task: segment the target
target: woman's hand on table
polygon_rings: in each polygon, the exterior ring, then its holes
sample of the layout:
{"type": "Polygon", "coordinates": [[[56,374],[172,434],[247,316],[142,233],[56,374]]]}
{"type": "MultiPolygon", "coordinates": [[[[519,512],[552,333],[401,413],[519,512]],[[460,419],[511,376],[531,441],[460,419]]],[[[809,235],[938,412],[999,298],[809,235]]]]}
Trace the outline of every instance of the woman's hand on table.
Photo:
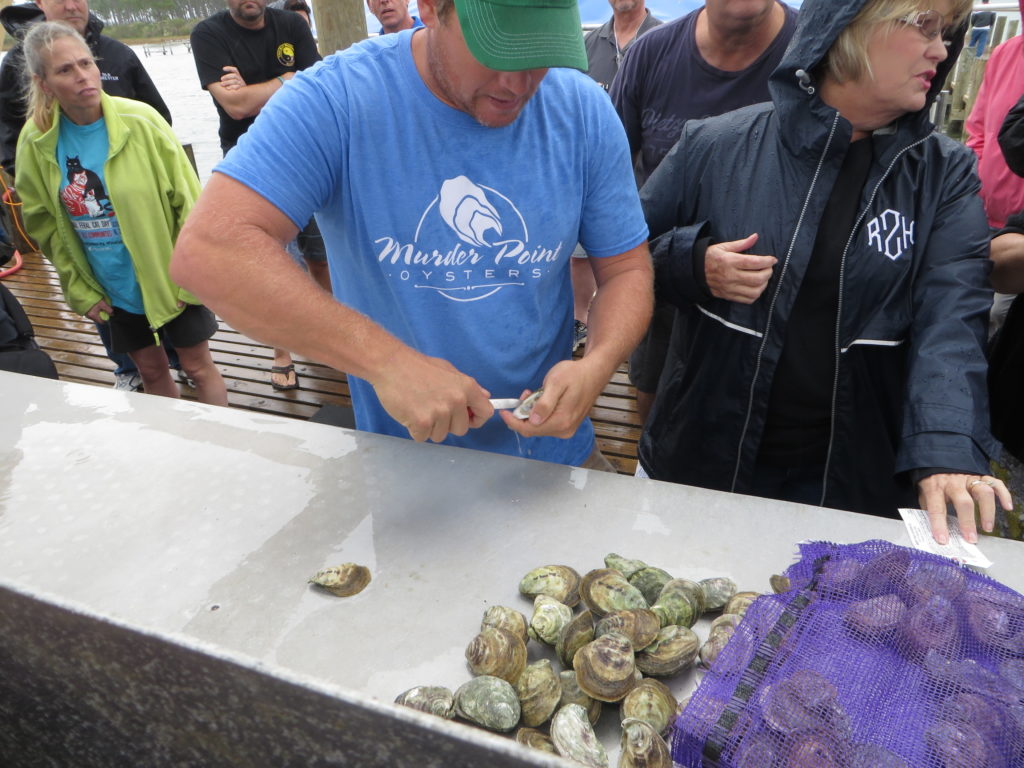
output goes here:
{"type": "Polygon", "coordinates": [[[923,478],[918,484],[920,506],[929,513],[933,538],[940,544],[948,544],[947,505],[952,504],[956,512],[961,534],[967,542],[976,543],[978,539],[975,521],[975,510],[979,513],[982,530],[989,533],[994,529],[996,499],[1005,510],[1012,510],[1012,499],[1009,491],[1002,481],[990,475],[981,475],[950,473],[940,473],[923,478]]]}

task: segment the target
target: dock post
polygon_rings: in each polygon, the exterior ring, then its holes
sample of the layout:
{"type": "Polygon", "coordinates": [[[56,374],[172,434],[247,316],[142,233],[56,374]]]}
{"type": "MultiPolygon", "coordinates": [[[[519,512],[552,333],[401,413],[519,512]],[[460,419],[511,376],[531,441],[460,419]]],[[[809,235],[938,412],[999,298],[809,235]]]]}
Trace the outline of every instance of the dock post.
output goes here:
{"type": "Polygon", "coordinates": [[[320,54],[326,56],[367,38],[367,32],[363,0],[316,0],[314,9],[320,54]]]}

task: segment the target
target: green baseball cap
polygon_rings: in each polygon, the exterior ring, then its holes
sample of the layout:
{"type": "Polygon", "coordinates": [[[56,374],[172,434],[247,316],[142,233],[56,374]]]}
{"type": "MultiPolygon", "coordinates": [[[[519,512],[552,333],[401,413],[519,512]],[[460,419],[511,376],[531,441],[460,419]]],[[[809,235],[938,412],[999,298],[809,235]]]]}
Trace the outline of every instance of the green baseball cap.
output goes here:
{"type": "Polygon", "coordinates": [[[530,69],[560,67],[573,68],[586,72],[588,67],[577,0],[454,0],[462,30],[468,49],[479,62],[488,68],[500,71],[518,71],[530,69]]]}

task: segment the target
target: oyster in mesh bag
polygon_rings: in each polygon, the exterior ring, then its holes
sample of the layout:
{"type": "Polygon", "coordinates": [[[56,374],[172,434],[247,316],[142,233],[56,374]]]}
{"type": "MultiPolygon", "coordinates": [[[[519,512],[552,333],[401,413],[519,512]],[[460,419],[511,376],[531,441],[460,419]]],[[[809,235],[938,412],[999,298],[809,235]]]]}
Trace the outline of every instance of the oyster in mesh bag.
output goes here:
{"type": "Polygon", "coordinates": [[[1018,598],[999,591],[988,585],[983,585],[968,590],[965,594],[967,624],[973,636],[981,643],[1000,650],[1018,654],[1024,653],[1024,603],[1018,598]]]}
{"type": "Polygon", "coordinates": [[[404,706],[448,719],[454,717],[454,694],[448,689],[441,686],[417,686],[402,693],[395,699],[395,703],[404,706]]]}
{"type": "Polygon", "coordinates": [[[974,659],[951,660],[945,655],[932,649],[924,655],[923,666],[941,692],[945,693],[951,689],[958,689],[982,694],[990,698],[1010,704],[1017,702],[1017,693],[1012,684],[1001,675],[996,673],[974,659]]]}
{"type": "Polygon", "coordinates": [[[638,589],[643,595],[648,604],[653,604],[657,599],[666,583],[672,580],[673,576],[663,569],[651,566],[647,566],[633,573],[628,579],[629,583],[638,589]]]}
{"type": "Polygon", "coordinates": [[[508,631],[493,627],[487,627],[472,639],[466,649],[465,654],[469,667],[474,675],[489,675],[498,677],[511,683],[515,682],[526,667],[527,659],[527,647],[520,638],[508,631]]]}
{"type": "Polygon", "coordinates": [[[490,627],[504,629],[521,638],[525,644],[529,641],[528,630],[529,623],[524,615],[520,611],[500,605],[488,607],[484,614],[481,625],[481,630],[490,627]]]}
{"type": "Polygon", "coordinates": [[[576,704],[570,704],[561,708],[554,716],[550,729],[550,736],[559,755],[573,761],[596,768],[608,768],[608,757],[603,745],[597,737],[583,707],[576,704]]]}
{"type": "Polygon", "coordinates": [[[843,617],[844,622],[848,629],[861,639],[878,640],[889,637],[904,619],[907,609],[901,598],[893,593],[859,601],[849,606],[843,617]]]}
{"type": "Polygon", "coordinates": [[[925,728],[924,737],[930,751],[942,768],[972,768],[984,766],[988,768],[1001,768],[1007,764],[993,746],[976,726],[966,723],[953,723],[939,721],[925,728]]]}
{"type": "Polygon", "coordinates": [[[1001,662],[999,668],[999,673],[1003,678],[1017,693],[1020,698],[1024,701],[1024,658],[1008,658],[1001,662]]]}
{"type": "Polygon", "coordinates": [[[472,679],[458,688],[455,693],[455,713],[460,717],[490,730],[505,732],[510,731],[518,724],[521,712],[519,700],[512,685],[506,681],[492,676],[480,676],[472,679]]]}
{"type": "Polygon", "coordinates": [[[538,595],[535,599],[534,613],[531,618],[528,633],[530,637],[554,647],[563,629],[573,619],[572,610],[566,605],[547,595],[538,595]]]}
{"type": "Polygon", "coordinates": [[[613,569],[595,569],[586,574],[581,581],[579,590],[581,598],[589,610],[598,618],[615,611],[630,609],[647,608],[648,604],[640,591],[628,582],[621,572],[613,569]]]}
{"type": "Polygon", "coordinates": [[[636,572],[648,566],[644,561],[625,558],[615,553],[610,553],[604,557],[604,561],[606,568],[618,570],[628,579],[636,572]]]}
{"type": "Polygon", "coordinates": [[[850,753],[850,768],[910,768],[910,764],[906,760],[895,753],[879,745],[868,743],[856,743],[851,746],[850,753]]]}
{"type": "Polygon", "coordinates": [[[608,702],[620,701],[636,683],[634,652],[628,638],[618,633],[611,633],[601,637],[582,647],[575,655],[573,663],[579,687],[588,695],[595,699],[608,702]]]}
{"type": "Polygon", "coordinates": [[[738,768],[773,768],[777,765],[786,744],[771,733],[756,733],[747,735],[739,741],[734,751],[732,763],[738,768]]]}
{"type": "Polygon", "coordinates": [[[831,681],[813,670],[804,669],[796,672],[790,677],[779,681],[765,688],[761,694],[761,715],[768,726],[781,734],[788,735],[804,732],[819,732],[829,734],[832,739],[842,742],[849,740],[852,730],[850,719],[837,700],[838,693],[831,681]]]}
{"type": "Polygon", "coordinates": [[[679,706],[674,696],[666,685],[653,678],[644,678],[623,699],[620,706],[620,718],[624,723],[626,719],[637,719],[646,722],[659,734],[664,735],[668,730],[679,706]]]}
{"type": "Polygon", "coordinates": [[[307,581],[327,590],[339,597],[346,597],[355,595],[362,591],[371,581],[371,575],[368,567],[352,563],[345,563],[341,565],[322,569],[307,581]]]}
{"type": "Polygon", "coordinates": [[[520,701],[522,722],[524,726],[535,727],[545,723],[553,714],[561,699],[562,690],[558,675],[548,659],[542,659],[528,665],[514,685],[515,689],[520,701]]]}
{"type": "Polygon", "coordinates": [[[674,675],[689,667],[695,659],[699,651],[700,643],[698,636],[691,629],[679,625],[671,624],[661,629],[655,641],[637,653],[635,663],[637,668],[644,674],[659,677],[665,677],[674,675]]]}
{"type": "Polygon", "coordinates": [[[526,574],[519,583],[519,592],[528,597],[534,598],[539,595],[546,595],[570,607],[575,606],[579,601],[579,591],[580,577],[577,571],[569,566],[561,565],[547,565],[535,569],[526,574]]]}
{"type": "Polygon", "coordinates": [[[846,768],[849,763],[847,744],[838,739],[835,734],[828,731],[811,731],[798,734],[790,739],[783,765],[787,768],[846,768]]]}
{"type": "Polygon", "coordinates": [[[652,643],[661,628],[660,619],[651,609],[632,609],[610,613],[600,619],[594,627],[594,638],[613,632],[618,632],[627,636],[635,649],[641,649],[652,643]]]}
{"type": "Polygon", "coordinates": [[[964,569],[953,563],[934,562],[929,560],[915,560],[906,569],[904,579],[906,593],[910,603],[922,602],[935,595],[940,595],[951,601],[956,599],[964,591],[967,581],[964,569]]]}
{"type": "Polygon", "coordinates": [[[936,594],[909,609],[899,627],[899,636],[905,650],[911,658],[924,657],[930,650],[945,654],[951,653],[958,631],[959,622],[953,605],[949,599],[936,594]]]}
{"type": "Polygon", "coordinates": [[[875,596],[898,591],[905,583],[905,575],[912,561],[910,553],[903,549],[893,549],[876,556],[862,565],[852,559],[831,562],[842,563],[836,567],[849,572],[849,580],[863,596],[875,596]]]}
{"type": "Polygon", "coordinates": [[[672,768],[673,762],[668,746],[659,733],[646,722],[638,719],[628,718],[622,721],[621,747],[618,768],[672,768]]]}

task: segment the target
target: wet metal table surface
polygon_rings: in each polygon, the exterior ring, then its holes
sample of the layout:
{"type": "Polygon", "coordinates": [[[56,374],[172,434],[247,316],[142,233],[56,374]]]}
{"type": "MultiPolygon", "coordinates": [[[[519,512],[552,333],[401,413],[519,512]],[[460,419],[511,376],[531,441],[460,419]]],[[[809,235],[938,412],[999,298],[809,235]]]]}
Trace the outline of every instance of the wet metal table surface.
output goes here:
{"type": "MultiPolygon", "coordinates": [[[[582,572],[600,566],[608,551],[640,559],[688,579],[730,574],[742,589],[767,591],[769,576],[794,562],[799,540],[858,541],[875,538],[910,544],[899,522],[390,438],[269,416],[0,373],[0,586],[154,634],[213,649],[258,666],[383,703],[417,683],[457,687],[470,678],[462,655],[488,605],[505,604],[530,614],[532,607],[516,590],[525,571],[546,563],[565,563],[582,572]],[[373,582],[356,597],[340,599],[311,587],[306,580],[318,569],[348,561],[369,566],[373,582]]],[[[985,539],[981,547],[995,563],[989,574],[1019,591],[1024,587],[1024,544],[985,539]]]]}

